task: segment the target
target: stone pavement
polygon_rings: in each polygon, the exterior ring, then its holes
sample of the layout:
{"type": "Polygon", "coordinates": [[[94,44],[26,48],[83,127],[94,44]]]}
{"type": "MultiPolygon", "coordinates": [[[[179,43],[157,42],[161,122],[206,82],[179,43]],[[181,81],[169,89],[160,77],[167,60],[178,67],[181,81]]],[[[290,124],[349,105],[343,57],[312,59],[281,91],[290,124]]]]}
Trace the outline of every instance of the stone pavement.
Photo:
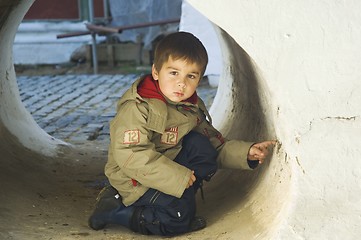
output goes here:
{"type": "MultiPolygon", "coordinates": [[[[116,112],[116,104],[119,98],[139,75],[132,74],[128,75],[67,75],[23,76],[17,77],[21,99],[26,108],[31,114],[40,127],[53,137],[72,143],[80,143],[86,141],[101,141],[107,143],[109,142],[109,122],[114,116],[116,112]]],[[[209,108],[218,89],[210,87],[206,80],[198,87],[198,94],[204,101],[209,108]]]]}

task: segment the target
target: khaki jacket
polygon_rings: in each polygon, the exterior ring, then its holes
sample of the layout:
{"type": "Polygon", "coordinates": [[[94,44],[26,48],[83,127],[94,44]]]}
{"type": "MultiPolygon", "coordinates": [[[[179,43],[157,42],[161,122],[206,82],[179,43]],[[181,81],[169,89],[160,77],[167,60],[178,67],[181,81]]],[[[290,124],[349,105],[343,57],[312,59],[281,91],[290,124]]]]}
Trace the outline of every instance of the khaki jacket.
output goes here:
{"type": "Polygon", "coordinates": [[[217,160],[220,168],[241,169],[251,169],[247,162],[247,153],[252,143],[235,140],[225,140],[222,136],[211,124],[211,119],[202,100],[198,97],[198,104],[166,102],[153,98],[142,98],[137,92],[137,86],[143,78],[139,78],[118,102],[117,114],[110,124],[110,143],[108,155],[108,161],[105,167],[105,173],[113,187],[118,190],[126,206],[130,205],[140,198],[150,187],[179,198],[183,193],[192,174],[191,170],[173,161],[181,149],[183,137],[191,131],[196,131],[208,136],[212,144],[219,153],[217,160]]]}

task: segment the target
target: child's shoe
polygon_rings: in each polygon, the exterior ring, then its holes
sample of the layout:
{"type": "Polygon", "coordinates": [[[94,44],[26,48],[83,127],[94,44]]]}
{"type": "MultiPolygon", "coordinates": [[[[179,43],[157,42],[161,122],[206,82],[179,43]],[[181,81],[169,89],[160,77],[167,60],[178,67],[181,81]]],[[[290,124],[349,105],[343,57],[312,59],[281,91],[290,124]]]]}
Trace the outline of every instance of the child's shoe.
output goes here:
{"type": "Polygon", "coordinates": [[[107,186],[102,189],[97,198],[94,212],[93,212],[88,221],[89,226],[93,229],[98,230],[103,229],[107,224],[112,222],[112,216],[114,215],[114,211],[119,211],[126,207],[122,204],[121,197],[118,193],[116,189],[111,186],[107,186]]]}

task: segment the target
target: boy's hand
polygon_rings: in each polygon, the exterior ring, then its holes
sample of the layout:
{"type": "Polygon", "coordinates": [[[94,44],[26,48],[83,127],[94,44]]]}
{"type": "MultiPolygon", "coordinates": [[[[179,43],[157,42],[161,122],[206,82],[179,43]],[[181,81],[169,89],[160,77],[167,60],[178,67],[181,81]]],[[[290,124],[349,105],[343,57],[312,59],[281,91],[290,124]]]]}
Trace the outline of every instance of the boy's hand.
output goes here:
{"type": "Polygon", "coordinates": [[[186,188],[188,189],[189,187],[193,185],[193,184],[196,180],[196,178],[194,174],[194,171],[192,171],[192,174],[190,178],[186,188]]]}
{"type": "Polygon", "coordinates": [[[269,153],[269,149],[275,145],[276,145],[277,141],[273,141],[275,140],[271,141],[266,141],[252,145],[248,152],[247,159],[253,161],[259,161],[259,164],[262,164],[263,162],[267,157],[269,153]]]}

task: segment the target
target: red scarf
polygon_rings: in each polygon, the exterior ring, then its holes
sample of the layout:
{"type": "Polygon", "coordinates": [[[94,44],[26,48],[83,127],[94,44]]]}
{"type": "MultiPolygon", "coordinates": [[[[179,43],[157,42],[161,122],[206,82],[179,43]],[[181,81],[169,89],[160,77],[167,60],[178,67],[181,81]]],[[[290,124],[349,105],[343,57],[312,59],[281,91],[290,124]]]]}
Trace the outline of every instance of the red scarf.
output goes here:
{"type": "MultiPolygon", "coordinates": [[[[137,89],[140,96],[144,98],[155,98],[160,100],[166,103],[167,102],[161,91],[159,87],[159,83],[153,79],[151,75],[146,75],[148,76],[145,76],[144,80],[140,82],[137,89]]],[[[183,101],[184,102],[188,102],[196,105],[198,98],[196,91],[191,97],[183,101]]]]}

